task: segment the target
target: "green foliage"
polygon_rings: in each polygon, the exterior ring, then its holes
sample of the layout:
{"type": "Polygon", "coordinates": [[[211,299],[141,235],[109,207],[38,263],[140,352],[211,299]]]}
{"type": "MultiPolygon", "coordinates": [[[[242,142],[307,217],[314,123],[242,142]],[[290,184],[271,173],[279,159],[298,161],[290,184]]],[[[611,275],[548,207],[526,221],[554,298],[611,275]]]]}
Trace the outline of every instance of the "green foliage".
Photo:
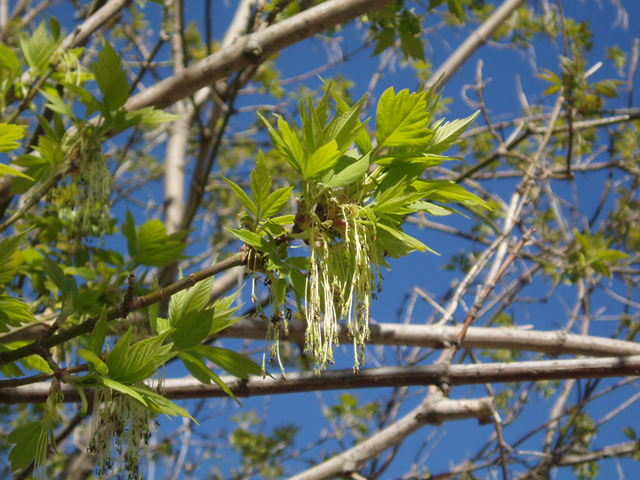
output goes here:
{"type": "Polygon", "coordinates": [[[156,219],[149,220],[136,229],[132,215],[127,211],[126,219],[122,226],[122,232],[126,239],[127,243],[127,249],[132,262],[135,264],[160,267],[169,265],[179,259],[184,258],[181,253],[185,246],[182,240],[188,232],[178,232],[168,235],[162,222],[156,219]]]}
{"type": "MultiPolygon", "coordinates": [[[[365,97],[350,107],[328,84],[324,95],[314,108],[311,99],[301,105],[301,137],[291,125],[281,117],[277,117],[277,130],[262,116],[274,148],[299,175],[299,192],[298,207],[291,230],[278,232],[264,217],[262,203],[270,189],[271,180],[260,153],[251,176],[252,200],[239,186],[222,177],[254,217],[244,216],[241,222],[244,229],[227,229],[252,250],[248,262],[249,268],[266,274],[272,286],[272,293],[283,287],[287,278],[308,326],[305,349],[315,354],[318,371],[333,361],[334,328],[339,319],[345,319],[354,338],[356,371],[364,360],[364,343],[369,334],[368,321],[371,297],[381,288],[380,266],[388,266],[384,257],[400,258],[415,250],[426,251],[429,247],[402,231],[403,215],[422,211],[443,216],[454,211],[435,202],[487,207],[486,203],[453,182],[420,179],[426,168],[438,165],[449,158],[441,154],[455,143],[477,114],[463,120],[446,123],[432,121],[437,101],[432,92],[424,90],[411,95],[406,89],[396,94],[392,87],[381,95],[376,114],[377,147],[373,150],[358,116],[365,97]],[[287,238],[301,239],[309,245],[310,261],[305,267],[306,276],[288,261],[287,238]],[[326,111],[330,97],[336,102],[336,114],[330,119],[326,111]]],[[[284,294],[273,294],[272,321],[286,329],[288,314],[283,302],[284,294]]],[[[271,354],[278,357],[277,339],[274,332],[271,354]]]]}
{"type": "Polygon", "coordinates": [[[259,428],[261,423],[253,411],[236,416],[234,420],[238,425],[231,434],[229,439],[233,449],[242,455],[241,464],[238,469],[238,473],[243,472],[247,475],[258,475],[263,478],[273,479],[281,478],[285,473],[281,462],[290,455],[291,447],[299,430],[294,424],[289,424],[275,427],[270,435],[265,433],[263,428],[259,428]]]}
{"type": "Polygon", "coordinates": [[[583,276],[589,277],[599,273],[611,279],[611,270],[615,265],[628,258],[628,254],[614,249],[607,248],[610,244],[612,239],[605,236],[604,232],[598,232],[594,235],[587,231],[583,235],[574,230],[575,240],[576,240],[575,251],[570,257],[570,265],[566,273],[570,282],[574,282],[579,278],[583,276]]]}

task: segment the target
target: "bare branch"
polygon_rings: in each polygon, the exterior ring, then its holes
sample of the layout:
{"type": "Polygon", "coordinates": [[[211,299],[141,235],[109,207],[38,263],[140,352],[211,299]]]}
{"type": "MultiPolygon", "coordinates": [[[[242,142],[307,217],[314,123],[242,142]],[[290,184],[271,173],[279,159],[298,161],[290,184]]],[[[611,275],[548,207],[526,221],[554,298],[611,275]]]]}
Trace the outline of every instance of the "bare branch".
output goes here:
{"type": "Polygon", "coordinates": [[[278,51],[341,23],[345,23],[364,13],[382,8],[395,0],[330,0],[255,33],[238,38],[227,47],[186,68],[183,72],[174,75],[129,99],[126,105],[128,111],[136,110],[149,106],[164,108],[214,82],[259,61],[278,51]]]}
{"type": "Polygon", "coordinates": [[[525,0],[506,0],[480,27],[469,35],[463,44],[458,47],[431,77],[426,84],[427,87],[437,86],[439,89],[448,81],[477,49],[484,44],[492,33],[519,7],[527,1],[525,0]]]}
{"type": "MultiPolygon", "coordinates": [[[[360,370],[359,374],[354,374],[351,369],[325,372],[320,377],[311,372],[289,373],[286,381],[274,378],[252,378],[245,380],[232,377],[221,377],[235,396],[243,397],[330,390],[410,386],[441,386],[445,380],[452,386],[495,383],[633,376],[640,376],[640,355],[618,358],[582,359],[467,365],[453,365],[441,364],[407,367],[386,367],[360,370]]],[[[205,385],[192,378],[166,380],[164,390],[166,398],[175,399],[225,397],[226,393],[216,385],[205,385]]],[[[49,385],[40,384],[13,388],[0,388],[0,403],[34,403],[45,402],[49,391],[49,385]]],[[[79,396],[76,388],[63,386],[62,390],[65,396],[64,402],[79,402],[79,396]]],[[[89,392],[86,398],[93,398],[89,392]]]]}

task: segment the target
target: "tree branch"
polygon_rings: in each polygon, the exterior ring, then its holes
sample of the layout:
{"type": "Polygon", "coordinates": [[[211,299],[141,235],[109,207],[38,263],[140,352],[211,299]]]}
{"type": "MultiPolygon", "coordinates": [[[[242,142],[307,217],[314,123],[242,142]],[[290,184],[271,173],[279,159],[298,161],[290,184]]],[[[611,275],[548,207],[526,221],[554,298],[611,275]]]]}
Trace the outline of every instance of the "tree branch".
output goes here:
{"type": "Polygon", "coordinates": [[[476,50],[485,43],[491,34],[520,6],[526,2],[526,0],[506,0],[478,29],[471,33],[463,43],[448,58],[431,77],[426,84],[427,88],[434,86],[441,88],[459,69],[476,50]]]}
{"type": "Polygon", "coordinates": [[[125,107],[128,112],[150,106],[162,109],[216,81],[257,62],[289,46],[339,24],[345,23],[364,13],[382,8],[396,0],[330,0],[255,33],[238,38],[227,47],[222,49],[129,99],[125,107]]]}
{"type": "MultiPolygon", "coordinates": [[[[355,375],[351,369],[324,372],[321,377],[312,372],[289,373],[286,381],[274,378],[251,378],[247,380],[227,376],[221,378],[236,396],[243,397],[333,390],[412,386],[440,386],[445,380],[452,386],[495,383],[631,376],[640,376],[640,355],[619,358],[581,359],[467,365],[451,365],[441,364],[407,367],[387,367],[361,370],[355,375]]],[[[166,379],[164,388],[165,396],[170,399],[183,399],[225,397],[226,393],[216,385],[205,385],[192,378],[180,379],[166,379]]],[[[40,384],[14,388],[0,389],[0,403],[44,403],[48,395],[49,385],[40,384]]],[[[62,390],[65,396],[64,402],[79,402],[79,396],[75,387],[63,385],[62,390]]],[[[92,399],[94,395],[88,390],[87,398],[92,399]]]]}

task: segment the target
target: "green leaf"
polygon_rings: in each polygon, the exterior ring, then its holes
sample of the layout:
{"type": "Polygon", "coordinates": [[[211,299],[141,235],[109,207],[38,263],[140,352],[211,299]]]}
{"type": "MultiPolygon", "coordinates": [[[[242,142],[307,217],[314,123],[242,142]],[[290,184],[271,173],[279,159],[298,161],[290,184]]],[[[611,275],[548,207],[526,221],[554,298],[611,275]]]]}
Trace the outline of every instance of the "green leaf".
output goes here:
{"type": "Polygon", "coordinates": [[[619,80],[610,79],[607,79],[596,82],[593,84],[597,91],[607,98],[619,98],[617,90],[618,86],[625,83],[619,80]]]}
{"type": "Polygon", "coordinates": [[[78,99],[86,108],[85,117],[89,118],[88,117],[100,109],[100,103],[89,91],[84,88],[74,84],[65,82],[59,82],[65,89],[75,95],[78,99]]]}
{"type": "Polygon", "coordinates": [[[187,352],[181,351],[177,355],[192,376],[201,383],[207,385],[211,385],[211,371],[204,363],[201,358],[195,357],[187,352]]]}
{"type": "Polygon", "coordinates": [[[435,201],[445,203],[449,203],[453,202],[468,205],[479,205],[485,208],[490,209],[489,205],[483,200],[472,193],[467,191],[464,187],[449,180],[430,180],[418,179],[411,185],[417,191],[422,193],[425,200],[435,201]]]}
{"type": "Polygon", "coordinates": [[[15,444],[8,456],[8,459],[11,464],[11,471],[24,470],[28,468],[31,463],[35,458],[36,467],[42,464],[46,458],[48,445],[49,425],[43,421],[32,421],[19,426],[8,435],[6,443],[15,444]]]}
{"type": "Polygon", "coordinates": [[[250,359],[233,351],[208,345],[199,345],[189,350],[209,360],[233,376],[240,378],[247,379],[249,375],[254,375],[258,376],[262,375],[262,368],[250,359]]]}
{"type": "Polygon", "coordinates": [[[9,236],[0,240],[0,286],[4,285],[13,279],[18,268],[11,265],[14,259],[14,255],[18,251],[18,247],[23,243],[27,232],[22,233],[17,235],[9,236]]]}
{"type": "Polygon", "coordinates": [[[103,96],[102,102],[108,112],[117,110],[125,104],[129,97],[129,85],[125,73],[122,68],[121,59],[111,45],[105,41],[102,51],[97,55],[97,61],[92,63],[90,68],[94,76],[99,89],[103,96]]]}
{"type": "Polygon", "coordinates": [[[370,165],[370,154],[359,156],[358,152],[354,150],[350,150],[340,157],[333,169],[323,176],[323,183],[329,188],[340,188],[351,184],[362,178],[366,173],[370,165]]]}
{"type": "MultiPolygon", "coordinates": [[[[23,127],[16,125],[4,123],[0,123],[0,153],[11,151],[16,149],[20,147],[20,143],[16,142],[16,140],[23,138],[25,131],[23,127]]],[[[13,173],[10,174],[14,175],[13,173]]]]}
{"type": "Polygon", "coordinates": [[[282,139],[291,155],[291,161],[288,162],[293,166],[293,168],[300,173],[302,172],[306,157],[302,144],[296,133],[291,128],[287,122],[282,117],[278,116],[278,127],[282,136],[282,139]]]}
{"type": "Polygon", "coordinates": [[[52,38],[54,41],[59,39],[61,35],[61,28],[59,20],[56,17],[50,16],[48,20],[48,23],[49,29],[51,33],[52,38]]]}
{"type": "Polygon", "coordinates": [[[202,360],[186,352],[180,352],[179,357],[189,372],[202,383],[209,385],[212,379],[223,391],[237,402],[241,406],[240,402],[222,380],[204,364],[202,360]]]}
{"type": "Polygon", "coordinates": [[[0,67],[8,70],[11,74],[15,75],[19,73],[21,68],[21,63],[19,59],[11,49],[7,46],[3,44],[0,44],[0,67]]]}
{"type": "MultiPolygon", "coordinates": [[[[15,378],[19,377],[24,376],[24,372],[14,363],[16,362],[11,362],[0,366],[0,371],[5,377],[10,378],[15,378]]],[[[0,343],[0,352],[7,352],[12,350],[0,343]]]]}
{"type": "Polygon", "coordinates": [[[214,277],[209,277],[190,288],[177,293],[171,297],[169,308],[169,320],[173,326],[175,322],[185,314],[191,311],[199,311],[209,303],[212,285],[214,277]]]}
{"type": "Polygon", "coordinates": [[[106,362],[109,372],[116,378],[123,373],[122,368],[125,362],[129,350],[132,333],[132,326],[127,331],[114,346],[107,357],[106,362]]]}
{"type": "Polygon", "coordinates": [[[339,150],[342,154],[347,150],[363,131],[368,119],[363,124],[359,119],[360,111],[366,99],[366,93],[353,107],[346,112],[335,117],[327,127],[325,133],[325,139],[330,140],[335,139],[339,150]]]}
{"type": "Polygon", "coordinates": [[[91,315],[96,315],[100,314],[100,309],[97,304],[97,299],[101,296],[103,292],[99,290],[88,289],[80,292],[73,297],[73,306],[75,311],[88,313],[91,315]]]}
{"type": "Polygon", "coordinates": [[[245,192],[238,185],[221,175],[219,175],[227,184],[236,194],[239,200],[254,216],[258,217],[258,208],[245,192]]]}
{"type": "Polygon", "coordinates": [[[373,39],[376,44],[372,56],[378,55],[392,45],[395,39],[396,29],[392,27],[385,27],[377,33],[373,39]]]}
{"type": "Polygon", "coordinates": [[[75,117],[70,107],[60,98],[55,89],[51,89],[49,92],[41,88],[40,92],[48,101],[46,107],[53,111],[71,118],[75,117]]]}
{"type": "Polygon", "coordinates": [[[199,311],[191,311],[178,318],[175,324],[175,331],[172,336],[173,340],[173,346],[174,350],[185,350],[194,347],[204,340],[208,336],[211,329],[213,317],[215,313],[213,309],[199,311]]]}
{"type": "Polygon", "coordinates": [[[97,379],[98,383],[104,386],[117,391],[135,400],[141,404],[141,405],[146,406],[146,403],[144,399],[138,392],[134,387],[129,386],[122,384],[122,383],[107,377],[98,377],[97,379]]]}
{"type": "Polygon", "coordinates": [[[401,91],[396,95],[394,90],[391,86],[382,95],[379,101],[376,114],[376,133],[378,141],[378,147],[424,147],[430,142],[431,132],[427,127],[431,117],[427,111],[426,91],[410,94],[407,89],[401,91]]]}
{"type": "Polygon", "coordinates": [[[153,125],[174,121],[182,117],[180,115],[168,113],[150,106],[137,110],[124,113],[124,120],[125,124],[118,127],[125,127],[125,129],[138,124],[153,125]]]}
{"type": "Polygon", "coordinates": [[[166,229],[159,219],[152,219],[140,226],[137,232],[137,253],[135,257],[135,262],[145,265],[159,267],[167,266],[184,257],[180,254],[186,245],[181,241],[172,239],[175,237],[166,235],[166,229]]]}
{"type": "MultiPolygon", "coordinates": [[[[50,138],[49,140],[59,142],[61,138],[56,134],[49,123],[46,118],[36,112],[33,112],[37,119],[39,125],[43,130],[50,138]]],[[[37,158],[41,161],[46,160],[41,156],[37,158]]],[[[31,157],[33,156],[28,156],[31,157]]]]}
{"type": "Polygon", "coordinates": [[[95,324],[91,334],[89,338],[88,343],[87,349],[97,355],[100,355],[104,342],[106,338],[107,328],[108,323],[107,316],[106,303],[102,308],[100,316],[98,320],[95,324]]]}
{"type": "Polygon", "coordinates": [[[287,203],[290,197],[293,186],[287,187],[276,190],[267,197],[262,206],[262,214],[261,214],[263,218],[270,218],[281,210],[287,203]]]}
{"type": "Polygon", "coordinates": [[[131,335],[131,327],[115,346],[108,356],[106,362],[110,379],[125,384],[135,383],[146,379],[155,374],[159,367],[163,365],[175,355],[172,344],[163,345],[163,343],[172,330],[167,330],[155,336],[130,345],[131,335]]]}
{"type": "Polygon", "coordinates": [[[243,230],[231,229],[225,226],[225,229],[231,233],[239,239],[245,243],[265,252],[274,252],[274,250],[270,244],[263,238],[259,234],[242,229],[243,230]]]}
{"type": "Polygon", "coordinates": [[[102,376],[106,376],[108,373],[108,368],[106,364],[101,360],[97,354],[92,351],[82,349],[78,349],[78,355],[85,360],[90,367],[90,372],[95,372],[102,376]]]}
{"type": "Polygon", "coordinates": [[[258,156],[256,160],[256,166],[254,170],[252,170],[250,177],[252,194],[256,204],[258,213],[257,217],[262,219],[263,213],[262,211],[265,201],[269,195],[271,188],[272,180],[266,164],[264,160],[262,150],[259,150],[258,156]]]}
{"type": "Polygon", "coordinates": [[[0,331],[8,332],[8,330],[5,325],[9,325],[17,327],[25,323],[35,322],[36,320],[29,306],[25,303],[21,299],[4,295],[0,295],[0,331]]]}
{"type": "Polygon", "coordinates": [[[269,136],[274,147],[279,154],[286,159],[289,164],[299,173],[302,173],[302,167],[300,162],[304,159],[304,155],[298,156],[299,153],[303,151],[301,145],[298,154],[293,152],[289,145],[300,145],[297,138],[290,129],[286,121],[282,120],[278,115],[278,126],[283,135],[287,139],[286,144],[284,139],[260,113],[257,113],[267,127],[269,132],[269,136]]]}
{"type": "Polygon", "coordinates": [[[426,151],[432,154],[439,154],[447,150],[452,146],[457,143],[459,137],[474,120],[480,112],[478,111],[465,119],[456,120],[442,124],[436,129],[430,142],[427,147],[426,151]]]}
{"type": "Polygon", "coordinates": [[[336,140],[333,140],[325,145],[318,148],[308,160],[305,167],[305,171],[303,175],[305,179],[313,179],[319,177],[321,174],[334,167],[341,155],[338,149],[336,140]]]}
{"type": "Polygon", "coordinates": [[[240,289],[230,296],[217,300],[214,305],[215,313],[212,322],[211,330],[208,335],[212,335],[226,328],[237,321],[242,317],[231,318],[232,315],[241,308],[243,304],[232,307],[231,306],[242,288],[240,289]]]}
{"type": "Polygon", "coordinates": [[[137,253],[137,236],[135,224],[132,215],[128,209],[127,210],[125,216],[125,220],[122,224],[121,230],[126,239],[127,243],[127,249],[129,254],[131,258],[135,257],[137,253]]]}
{"type": "Polygon", "coordinates": [[[18,170],[6,165],[0,163],[0,177],[2,177],[6,175],[11,175],[17,177],[21,177],[31,181],[35,181],[33,178],[25,174],[18,170]]]}
{"type": "Polygon", "coordinates": [[[325,144],[323,130],[323,126],[320,121],[313,106],[311,96],[308,99],[308,117],[306,114],[304,101],[301,101],[302,124],[304,145],[306,149],[307,156],[311,156],[320,148],[325,144]]]}
{"type": "Polygon", "coordinates": [[[31,36],[25,32],[21,32],[18,36],[21,49],[25,63],[31,68],[35,70],[38,75],[43,74],[46,70],[52,57],[53,57],[58,44],[48,36],[45,23],[44,18],[31,36]]]}
{"type": "Polygon", "coordinates": [[[421,18],[410,10],[406,9],[403,9],[398,27],[398,31],[400,40],[400,46],[403,53],[407,59],[412,58],[419,60],[424,60],[424,43],[421,38],[422,29],[421,24],[421,18]]]}
{"type": "Polygon", "coordinates": [[[195,423],[195,419],[190,416],[188,412],[163,396],[147,388],[132,386],[131,389],[138,393],[144,400],[145,405],[156,413],[163,414],[169,416],[180,416],[192,419],[195,423]]]}
{"type": "Polygon", "coordinates": [[[320,124],[321,125],[325,125],[328,120],[328,115],[327,111],[329,94],[330,92],[331,86],[329,85],[318,104],[315,108],[315,114],[320,124]]]}
{"type": "Polygon", "coordinates": [[[48,258],[44,256],[43,260],[42,265],[45,275],[54,282],[54,283],[63,294],[67,293],[65,285],[65,276],[63,272],[59,266],[48,258]]]}
{"type": "Polygon", "coordinates": [[[158,369],[174,356],[176,352],[172,352],[173,344],[162,345],[167,337],[172,331],[168,330],[152,337],[138,342],[130,346],[120,370],[117,374],[109,370],[110,378],[125,384],[131,384],[142,381],[154,375],[158,369]]]}
{"type": "MultiPolygon", "coordinates": [[[[363,154],[369,153],[372,149],[371,141],[365,129],[363,128],[359,128],[362,124],[358,119],[355,130],[357,131],[355,139],[356,146],[360,151],[363,154]]],[[[348,104],[335,92],[331,88],[331,93],[336,103],[337,112],[342,116],[351,110],[348,104]]],[[[358,109],[358,115],[356,115],[356,120],[359,114],[359,110],[358,109]]],[[[364,98],[360,100],[364,102],[364,98]]],[[[343,147],[340,151],[344,151],[343,147]]],[[[342,144],[339,141],[339,146],[342,144]]]]}

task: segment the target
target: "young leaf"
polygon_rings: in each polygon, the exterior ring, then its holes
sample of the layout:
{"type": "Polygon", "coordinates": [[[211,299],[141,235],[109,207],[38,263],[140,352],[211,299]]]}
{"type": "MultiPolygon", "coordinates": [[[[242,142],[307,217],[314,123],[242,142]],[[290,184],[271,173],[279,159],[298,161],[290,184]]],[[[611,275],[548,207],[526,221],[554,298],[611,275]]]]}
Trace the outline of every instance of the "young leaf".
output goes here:
{"type": "Polygon", "coordinates": [[[200,345],[192,348],[191,351],[209,360],[233,376],[240,378],[247,379],[249,375],[254,375],[258,376],[262,374],[262,368],[250,359],[233,351],[208,345],[200,345]]]}
{"type": "Polygon", "coordinates": [[[132,333],[132,326],[127,331],[120,339],[113,348],[106,359],[106,363],[109,371],[117,378],[123,372],[122,367],[124,364],[129,350],[132,333]]]}
{"type": "Polygon", "coordinates": [[[44,73],[57,47],[57,43],[48,36],[44,18],[30,37],[26,32],[21,32],[18,36],[21,49],[25,63],[39,74],[44,73]]]}
{"type": "Polygon", "coordinates": [[[334,168],[323,177],[323,183],[329,188],[340,188],[351,184],[363,177],[366,173],[370,165],[370,154],[359,156],[357,151],[352,150],[347,152],[339,158],[334,168]]]}
{"type": "Polygon", "coordinates": [[[209,277],[190,288],[182,291],[172,296],[169,308],[169,320],[174,325],[182,316],[191,311],[199,311],[209,303],[211,290],[214,277],[209,277]]]}
{"type": "Polygon", "coordinates": [[[60,97],[55,89],[51,89],[49,92],[43,89],[39,91],[48,101],[46,107],[53,111],[71,118],[75,117],[71,109],[60,97]]]}
{"type": "Polygon", "coordinates": [[[307,156],[311,156],[320,148],[324,145],[325,141],[324,142],[323,126],[320,122],[313,107],[311,97],[308,98],[308,117],[306,114],[304,101],[301,101],[302,124],[304,144],[306,149],[307,156]]]}
{"type": "Polygon", "coordinates": [[[278,127],[283,140],[291,153],[291,154],[295,163],[291,165],[300,173],[301,173],[306,158],[303,147],[298,137],[288,124],[282,117],[278,116],[278,127]]]}
{"type": "Polygon", "coordinates": [[[109,388],[117,391],[137,401],[142,405],[146,405],[144,398],[136,391],[133,387],[122,384],[122,383],[107,377],[98,377],[94,380],[98,384],[109,388]]]}
{"type": "Polygon", "coordinates": [[[85,117],[89,118],[88,117],[100,109],[100,104],[96,98],[87,90],[84,88],[74,84],[65,82],[59,82],[65,89],[75,95],[78,99],[86,108],[85,117]]]}
{"type": "Polygon", "coordinates": [[[137,236],[135,224],[132,215],[128,209],[127,210],[125,216],[125,221],[123,222],[121,227],[122,233],[126,239],[127,243],[127,249],[130,257],[134,259],[137,254],[137,236]]]}
{"type": "Polygon", "coordinates": [[[259,234],[245,230],[241,230],[231,229],[225,226],[225,229],[231,233],[243,242],[256,248],[267,253],[275,251],[270,244],[263,238],[259,234]]]}
{"type": "Polygon", "coordinates": [[[208,335],[212,335],[224,329],[237,321],[240,317],[231,318],[231,316],[243,306],[243,303],[234,307],[231,307],[242,288],[242,286],[240,289],[230,296],[217,300],[214,305],[215,313],[212,322],[211,330],[208,335]]]}
{"type": "Polygon", "coordinates": [[[394,90],[391,86],[382,95],[379,101],[376,114],[376,133],[378,141],[378,147],[424,147],[429,143],[432,132],[426,128],[431,118],[427,110],[426,91],[410,94],[408,89],[402,90],[396,95],[394,90]]]}
{"type": "Polygon", "coordinates": [[[92,332],[89,338],[87,349],[97,355],[100,355],[106,337],[107,329],[107,324],[108,324],[106,312],[106,303],[102,308],[100,316],[98,320],[95,324],[92,332]]]}
{"type": "Polygon", "coordinates": [[[483,200],[467,190],[462,186],[451,181],[447,180],[430,180],[418,179],[411,186],[417,191],[422,193],[425,200],[435,201],[443,203],[456,203],[470,205],[479,205],[485,208],[490,209],[489,205],[483,200]]]}
{"type": "Polygon", "coordinates": [[[253,169],[250,176],[252,193],[258,212],[257,217],[261,219],[262,215],[263,205],[269,194],[270,193],[272,180],[266,164],[264,160],[262,150],[259,151],[256,161],[256,166],[254,170],[253,169]]]}
{"type": "MultiPolygon", "coordinates": [[[[358,128],[363,124],[358,120],[355,130],[357,131],[355,142],[357,147],[362,154],[368,154],[372,149],[371,139],[364,128],[358,128]]],[[[346,101],[331,89],[331,93],[336,103],[336,109],[341,116],[350,111],[350,108],[346,101]]],[[[355,117],[357,120],[358,116],[355,117]]]]}
{"type": "Polygon", "coordinates": [[[192,419],[197,424],[194,418],[190,416],[188,412],[163,396],[147,388],[142,387],[132,386],[130,388],[142,397],[146,406],[156,413],[163,414],[169,416],[180,416],[192,419]]]}
{"type": "Polygon", "coordinates": [[[186,352],[180,352],[179,357],[189,372],[199,381],[204,384],[209,385],[212,380],[228,395],[233,399],[241,406],[240,402],[222,380],[203,363],[202,359],[186,352]]]}
{"type": "Polygon", "coordinates": [[[6,165],[2,164],[0,164],[0,177],[2,177],[6,175],[11,175],[17,177],[21,177],[30,181],[36,182],[34,181],[36,180],[18,170],[6,165]]]}
{"type": "Polygon", "coordinates": [[[131,338],[131,327],[114,348],[107,358],[107,365],[110,379],[125,384],[132,384],[146,379],[155,374],[156,370],[176,354],[172,350],[172,344],[163,345],[163,343],[172,330],[165,331],[153,337],[143,340],[132,345],[127,345],[131,338]]]}
{"type": "Polygon", "coordinates": [[[28,305],[24,303],[21,299],[4,295],[0,295],[0,331],[8,332],[8,330],[5,325],[9,325],[17,327],[25,323],[35,322],[36,320],[28,305]]]}
{"type": "Polygon", "coordinates": [[[186,247],[183,241],[173,239],[176,234],[166,235],[166,229],[160,220],[156,219],[152,219],[140,226],[137,232],[137,253],[135,257],[135,261],[143,265],[161,267],[169,265],[182,258],[181,252],[186,247]]]}
{"type": "Polygon", "coordinates": [[[19,426],[8,435],[6,443],[15,444],[8,456],[8,459],[11,464],[11,471],[24,470],[28,468],[31,462],[35,459],[36,465],[41,464],[46,460],[46,456],[48,445],[48,425],[43,421],[32,421],[19,426]]]}
{"type": "Polygon", "coordinates": [[[299,156],[291,149],[289,145],[293,144],[295,148],[295,141],[299,146],[299,141],[295,135],[291,131],[287,123],[278,116],[278,126],[283,135],[288,139],[285,143],[284,139],[260,113],[257,113],[267,127],[269,132],[269,136],[274,147],[279,154],[286,159],[289,164],[299,173],[302,173],[302,167],[300,161],[304,160],[304,156],[299,156]]]}
{"type": "Polygon", "coordinates": [[[173,347],[175,351],[189,349],[197,345],[201,342],[208,336],[211,329],[213,317],[215,313],[213,309],[199,311],[191,311],[176,319],[175,327],[175,331],[172,336],[173,340],[173,347]]]}
{"type": "Polygon", "coordinates": [[[4,123],[0,123],[0,153],[11,151],[16,149],[20,147],[20,143],[16,142],[16,140],[21,139],[24,135],[25,129],[17,125],[10,124],[4,123]]]}
{"type": "Polygon", "coordinates": [[[121,59],[111,45],[105,41],[102,51],[97,55],[97,61],[92,63],[90,68],[95,78],[96,83],[103,96],[102,102],[108,112],[117,110],[125,104],[129,96],[129,85],[125,73],[122,68],[121,59]]]}
{"type": "Polygon", "coordinates": [[[108,373],[108,368],[106,364],[101,360],[97,354],[92,351],[82,349],[78,349],[78,355],[86,361],[90,368],[90,372],[95,372],[102,376],[106,376],[108,373]]]}
{"type": "Polygon", "coordinates": [[[239,200],[254,216],[258,217],[258,209],[255,204],[244,191],[244,190],[234,183],[223,176],[219,175],[227,184],[236,194],[239,200]]]}
{"type": "Polygon", "coordinates": [[[291,192],[293,188],[291,185],[291,187],[287,187],[276,190],[267,197],[262,206],[262,212],[261,214],[262,218],[270,218],[281,210],[287,203],[290,197],[291,192]]]}
{"type": "Polygon", "coordinates": [[[12,75],[16,75],[20,72],[21,62],[12,50],[4,44],[0,44],[0,67],[8,70],[12,75]]]}
{"type": "Polygon", "coordinates": [[[433,154],[439,154],[447,150],[452,146],[457,143],[459,137],[474,120],[480,112],[478,111],[465,119],[456,120],[442,124],[436,129],[426,149],[427,152],[433,154]]]}
{"type": "Polygon", "coordinates": [[[345,112],[335,116],[325,130],[325,140],[330,140],[335,139],[337,143],[338,149],[342,152],[349,148],[358,135],[360,131],[364,128],[364,124],[359,119],[360,111],[366,99],[366,93],[356,104],[345,112]]]}
{"type": "Polygon", "coordinates": [[[49,279],[51,279],[61,292],[63,295],[67,292],[65,286],[65,276],[63,272],[57,264],[49,259],[50,258],[45,257],[42,263],[42,267],[45,273],[49,279]]]}
{"type": "Polygon", "coordinates": [[[313,179],[319,177],[321,174],[334,167],[340,157],[340,152],[338,149],[336,140],[332,140],[325,145],[318,148],[308,160],[305,169],[304,175],[305,179],[313,179]]]}

